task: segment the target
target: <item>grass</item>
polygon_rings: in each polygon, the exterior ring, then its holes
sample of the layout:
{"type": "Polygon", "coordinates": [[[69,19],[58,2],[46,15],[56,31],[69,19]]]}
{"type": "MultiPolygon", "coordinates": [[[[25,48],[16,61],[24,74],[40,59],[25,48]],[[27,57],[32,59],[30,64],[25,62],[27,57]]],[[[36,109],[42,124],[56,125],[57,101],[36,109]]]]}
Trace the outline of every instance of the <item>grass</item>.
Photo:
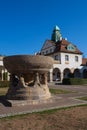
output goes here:
{"type": "MultiPolygon", "coordinates": [[[[39,113],[39,114],[51,114],[51,113],[55,113],[56,111],[59,111],[59,110],[67,110],[68,109],[76,108],[76,107],[83,107],[83,106],[87,106],[87,104],[82,104],[82,105],[69,106],[69,107],[61,107],[61,108],[49,109],[49,110],[44,110],[45,111],[37,112],[37,113],[39,113]]],[[[36,113],[36,112],[35,113],[36,113]]]]}
{"type": "Polygon", "coordinates": [[[1,88],[0,89],[0,96],[5,95],[8,89],[8,87],[4,88],[5,87],[1,88]]]}
{"type": "Polygon", "coordinates": [[[72,93],[72,91],[64,90],[60,89],[56,89],[50,88],[49,91],[53,94],[63,94],[72,93]]]}
{"type": "Polygon", "coordinates": [[[87,101],[87,97],[86,96],[84,97],[78,98],[78,99],[87,101]]]}
{"type": "Polygon", "coordinates": [[[70,129],[75,130],[87,130],[87,118],[86,114],[87,110],[87,105],[81,105],[77,106],[71,107],[56,109],[50,110],[39,112],[32,113],[30,114],[22,115],[22,116],[20,115],[12,117],[8,117],[0,119],[0,121],[1,129],[3,130],[7,129],[8,130],[16,130],[14,129],[21,130],[36,130],[34,129],[39,130],[72,130],[70,129]]]}
{"type": "MultiPolygon", "coordinates": [[[[51,88],[49,89],[52,94],[63,94],[72,93],[72,91],[65,90],[59,89],[55,89],[51,88]]],[[[1,88],[0,89],[0,96],[5,95],[8,89],[8,87],[3,88],[5,87],[1,88]]]]}
{"type": "Polygon", "coordinates": [[[49,114],[54,114],[58,111],[62,110],[66,110],[78,107],[85,107],[83,106],[87,107],[87,104],[81,104],[83,105],[78,105],[66,107],[57,108],[53,109],[45,110],[37,112],[28,113],[24,114],[19,114],[5,117],[1,118],[0,119],[1,120],[11,120],[15,118],[17,119],[18,118],[23,118],[29,116],[27,115],[36,114],[40,114],[42,116],[46,115],[44,114],[51,115],[49,114]]]}

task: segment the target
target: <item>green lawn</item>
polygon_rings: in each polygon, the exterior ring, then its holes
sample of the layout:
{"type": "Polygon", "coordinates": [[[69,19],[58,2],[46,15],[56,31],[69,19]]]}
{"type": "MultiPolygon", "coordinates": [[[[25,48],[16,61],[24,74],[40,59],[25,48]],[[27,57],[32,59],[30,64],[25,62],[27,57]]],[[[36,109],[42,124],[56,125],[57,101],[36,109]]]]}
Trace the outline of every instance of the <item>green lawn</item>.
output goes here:
{"type": "Polygon", "coordinates": [[[51,88],[49,89],[52,94],[63,94],[72,93],[72,91],[65,90],[59,89],[55,89],[51,88]]]}
{"type": "MultiPolygon", "coordinates": [[[[59,89],[55,89],[51,88],[49,89],[52,94],[63,94],[72,93],[72,91],[65,90],[59,89]]],[[[0,89],[0,95],[5,95],[8,89],[8,87],[4,88],[5,87],[1,88],[0,89]]]]}
{"type": "Polygon", "coordinates": [[[87,96],[79,98],[78,99],[87,101],[87,96]]]}
{"type": "Polygon", "coordinates": [[[5,87],[1,88],[0,89],[0,96],[5,95],[8,89],[8,87],[4,88],[5,87]]]}

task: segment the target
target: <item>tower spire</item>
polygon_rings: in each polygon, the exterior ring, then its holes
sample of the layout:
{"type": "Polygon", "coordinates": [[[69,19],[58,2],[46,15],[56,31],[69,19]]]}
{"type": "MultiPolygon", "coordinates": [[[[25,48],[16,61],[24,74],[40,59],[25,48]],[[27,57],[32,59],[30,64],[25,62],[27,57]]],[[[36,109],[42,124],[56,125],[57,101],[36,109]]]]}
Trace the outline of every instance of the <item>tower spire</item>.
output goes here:
{"type": "Polygon", "coordinates": [[[60,28],[56,25],[53,30],[53,31],[52,35],[51,40],[56,42],[61,40],[62,36],[60,32],[60,28]]]}

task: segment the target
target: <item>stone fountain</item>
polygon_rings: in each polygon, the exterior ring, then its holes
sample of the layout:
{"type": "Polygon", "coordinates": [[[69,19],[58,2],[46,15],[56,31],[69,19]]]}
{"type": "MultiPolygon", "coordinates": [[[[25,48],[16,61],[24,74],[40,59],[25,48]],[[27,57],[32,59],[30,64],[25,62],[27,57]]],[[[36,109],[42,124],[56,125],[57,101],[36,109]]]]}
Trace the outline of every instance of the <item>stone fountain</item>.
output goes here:
{"type": "Polygon", "coordinates": [[[3,59],[4,65],[5,67],[11,75],[10,76],[10,85],[8,91],[6,95],[6,97],[8,100],[25,101],[29,101],[26,103],[37,103],[43,100],[44,101],[51,98],[51,94],[50,94],[47,82],[47,75],[50,68],[51,70],[51,68],[53,64],[53,59],[50,57],[38,55],[15,55],[11,56],[8,56],[3,59]]]}

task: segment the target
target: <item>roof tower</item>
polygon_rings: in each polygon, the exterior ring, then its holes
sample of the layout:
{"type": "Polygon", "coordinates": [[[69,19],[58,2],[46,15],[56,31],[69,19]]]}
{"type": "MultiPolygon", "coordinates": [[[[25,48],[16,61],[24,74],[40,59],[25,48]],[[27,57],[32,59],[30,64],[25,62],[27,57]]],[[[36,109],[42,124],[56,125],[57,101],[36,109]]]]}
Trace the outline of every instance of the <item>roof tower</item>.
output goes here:
{"type": "Polygon", "coordinates": [[[56,25],[53,30],[53,31],[52,35],[51,40],[56,42],[61,40],[62,36],[60,32],[60,28],[56,25]]]}

